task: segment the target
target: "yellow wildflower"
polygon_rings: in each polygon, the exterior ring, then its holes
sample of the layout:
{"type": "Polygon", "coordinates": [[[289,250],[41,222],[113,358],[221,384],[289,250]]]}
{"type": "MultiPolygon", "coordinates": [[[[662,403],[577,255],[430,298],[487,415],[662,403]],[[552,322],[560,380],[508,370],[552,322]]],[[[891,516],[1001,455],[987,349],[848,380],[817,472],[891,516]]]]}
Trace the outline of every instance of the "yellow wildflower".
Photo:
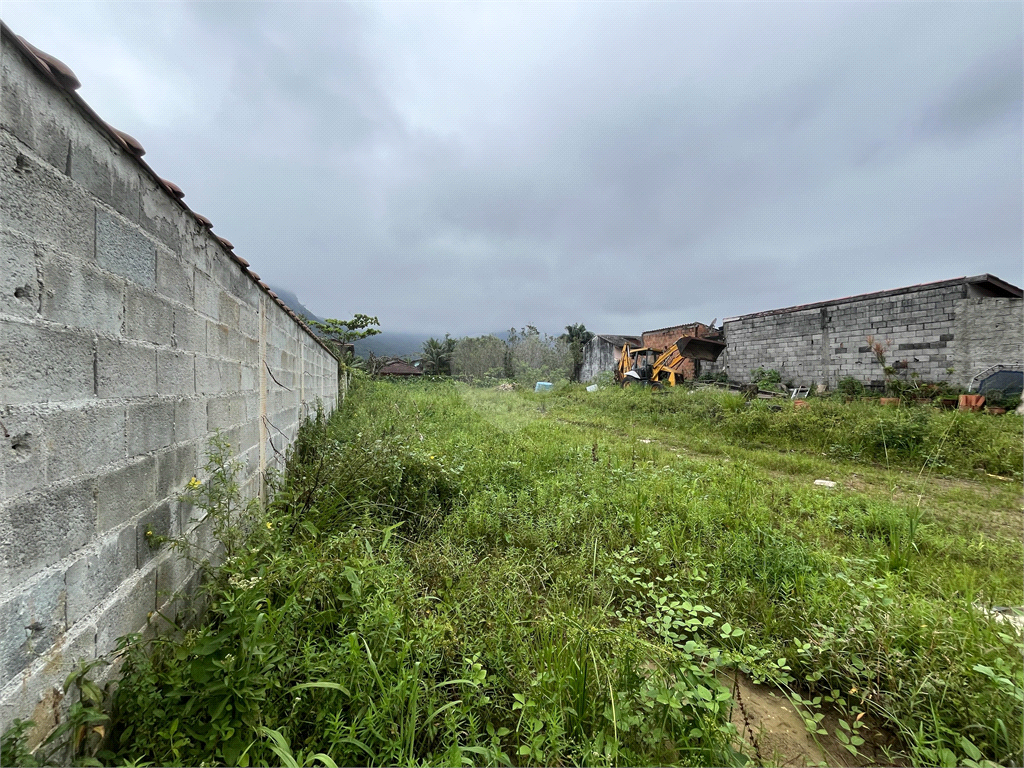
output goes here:
{"type": "Polygon", "coordinates": [[[268,521],[267,520],[266,526],[268,530],[271,530],[273,526],[272,527],[272,522],[268,521]]]}

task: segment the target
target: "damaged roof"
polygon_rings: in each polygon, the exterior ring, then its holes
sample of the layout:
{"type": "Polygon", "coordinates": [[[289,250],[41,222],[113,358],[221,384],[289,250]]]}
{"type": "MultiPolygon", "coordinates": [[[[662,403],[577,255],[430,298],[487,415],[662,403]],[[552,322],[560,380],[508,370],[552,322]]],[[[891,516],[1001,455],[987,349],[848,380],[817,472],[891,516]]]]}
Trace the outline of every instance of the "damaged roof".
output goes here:
{"type": "Polygon", "coordinates": [[[248,261],[233,252],[234,246],[228,239],[212,234],[213,224],[209,219],[191,210],[183,200],[185,194],[176,184],[160,177],[142,158],[146,154],[143,145],[134,137],[107,124],[76,91],[81,87],[81,83],[70,67],[52,55],[42,51],[15,33],[0,19],[0,35],[11,42],[34,68],[65,94],[84,116],[105,133],[148,174],[167,195],[199,224],[252,281],[332,357],[337,356],[299,316],[282,301],[249,267],[248,261]]]}

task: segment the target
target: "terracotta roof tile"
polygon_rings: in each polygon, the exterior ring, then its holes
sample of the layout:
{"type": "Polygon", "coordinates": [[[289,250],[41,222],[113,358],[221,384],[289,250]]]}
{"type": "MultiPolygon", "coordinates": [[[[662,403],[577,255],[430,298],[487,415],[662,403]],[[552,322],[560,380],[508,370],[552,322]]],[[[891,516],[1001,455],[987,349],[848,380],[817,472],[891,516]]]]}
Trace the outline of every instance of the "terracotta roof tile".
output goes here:
{"type": "Polygon", "coordinates": [[[267,291],[269,291],[269,287],[264,281],[260,280],[258,280],[258,285],[262,288],[267,291]]]}
{"type": "Polygon", "coordinates": [[[179,199],[183,199],[185,195],[184,194],[180,187],[166,179],[161,178],[160,180],[166,189],[179,199]]]}
{"type": "Polygon", "coordinates": [[[64,63],[55,57],[31,46],[29,46],[43,62],[47,64],[50,71],[62,85],[70,90],[76,90],[80,88],[81,84],[74,72],[64,63]]]}
{"type": "Polygon", "coordinates": [[[232,243],[228,240],[221,237],[217,237],[217,239],[223,247],[227,250],[231,251],[234,247],[232,243]]]}
{"type": "Polygon", "coordinates": [[[132,154],[139,158],[145,155],[145,150],[139,141],[127,133],[112,127],[110,128],[116,136],[122,140],[132,154]]]}
{"type": "Polygon", "coordinates": [[[244,267],[248,267],[249,263],[246,259],[236,254],[232,254],[235,261],[244,267]]]}
{"type": "Polygon", "coordinates": [[[260,279],[260,275],[250,268],[248,271],[251,278],[259,283],[260,279]]]}
{"type": "Polygon", "coordinates": [[[268,295],[272,298],[276,300],[278,299],[278,295],[272,290],[268,290],[268,295]]]}
{"type": "Polygon", "coordinates": [[[31,44],[21,36],[16,36],[18,40],[22,43],[36,61],[40,67],[53,76],[53,72],[43,58],[39,55],[41,51],[31,44]]]}
{"type": "Polygon", "coordinates": [[[198,213],[192,212],[195,219],[203,226],[208,229],[211,229],[213,226],[212,222],[207,218],[198,213]]]}

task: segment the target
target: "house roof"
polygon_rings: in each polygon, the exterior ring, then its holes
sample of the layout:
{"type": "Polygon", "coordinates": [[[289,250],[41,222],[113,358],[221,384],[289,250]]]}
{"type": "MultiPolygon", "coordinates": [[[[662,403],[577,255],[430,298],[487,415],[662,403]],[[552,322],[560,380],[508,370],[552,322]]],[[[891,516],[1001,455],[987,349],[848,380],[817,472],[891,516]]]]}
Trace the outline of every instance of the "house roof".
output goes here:
{"type": "Polygon", "coordinates": [[[626,335],[600,334],[595,334],[595,338],[603,340],[619,348],[626,344],[634,347],[643,345],[640,337],[636,336],[626,335]]]}
{"type": "Polygon", "coordinates": [[[678,330],[681,331],[685,329],[691,329],[697,326],[702,326],[709,329],[713,327],[696,321],[694,322],[675,325],[662,328],[648,330],[644,330],[642,334],[652,334],[678,330]]]}
{"type": "Polygon", "coordinates": [[[727,318],[722,322],[732,322],[745,319],[775,315],[820,308],[842,303],[909,294],[921,291],[960,285],[966,286],[973,285],[986,289],[994,296],[1017,298],[1024,297],[1024,291],[1020,288],[1004,281],[988,273],[969,277],[966,276],[857,295],[783,308],[752,313],[727,318]]]}
{"type": "Polygon", "coordinates": [[[226,239],[213,234],[213,224],[209,219],[191,210],[183,200],[185,193],[174,183],[162,178],[142,159],[145,149],[136,138],[107,124],[76,91],[82,85],[71,68],[55,57],[38,49],[23,38],[15,34],[4,22],[0,20],[0,37],[10,41],[42,76],[63,92],[82,115],[105,133],[157,183],[171,199],[195,220],[252,281],[330,355],[336,358],[335,354],[302,320],[297,313],[287,306],[249,266],[249,262],[233,252],[234,245],[226,239]]]}
{"type": "Polygon", "coordinates": [[[377,371],[377,375],[397,375],[401,376],[416,375],[414,376],[423,375],[423,371],[407,362],[402,360],[393,360],[385,365],[377,371]]]}

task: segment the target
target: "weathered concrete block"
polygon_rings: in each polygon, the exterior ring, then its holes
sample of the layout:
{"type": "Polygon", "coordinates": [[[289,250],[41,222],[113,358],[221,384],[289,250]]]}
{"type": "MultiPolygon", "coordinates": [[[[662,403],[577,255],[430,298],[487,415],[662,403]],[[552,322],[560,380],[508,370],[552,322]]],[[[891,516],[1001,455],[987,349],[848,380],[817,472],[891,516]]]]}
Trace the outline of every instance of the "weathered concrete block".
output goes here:
{"type": "Polygon", "coordinates": [[[63,252],[83,258],[90,258],[94,250],[93,204],[66,176],[51,169],[17,147],[8,134],[0,132],[0,208],[3,212],[3,225],[36,241],[49,244],[63,252]]]}
{"type": "Polygon", "coordinates": [[[162,295],[176,302],[191,307],[193,303],[193,286],[194,268],[178,258],[172,253],[162,246],[158,246],[156,260],[157,282],[157,291],[162,295]]]}
{"type": "Polygon", "coordinates": [[[24,60],[22,54],[12,49],[2,57],[2,94],[0,98],[0,124],[56,170],[65,168],[69,142],[68,122],[59,118],[61,111],[60,99],[52,90],[38,87],[38,77],[32,65],[24,60]]]}
{"type": "Polygon", "coordinates": [[[237,329],[239,325],[240,312],[239,303],[227,292],[221,291],[218,296],[218,312],[217,316],[219,321],[233,329],[237,329]]]}
{"type": "Polygon", "coordinates": [[[39,310],[39,279],[37,271],[37,260],[33,243],[27,237],[5,230],[0,230],[0,312],[26,318],[34,318],[39,310]]]}
{"type": "Polygon", "coordinates": [[[96,511],[93,496],[93,482],[89,480],[33,491],[6,504],[0,517],[6,522],[2,524],[0,539],[8,543],[0,554],[14,583],[28,578],[82,547],[96,534],[96,511]]]}
{"type": "Polygon", "coordinates": [[[257,367],[254,365],[247,365],[243,363],[240,368],[240,385],[243,392],[251,391],[257,388],[258,382],[257,367]]]}
{"type": "Polygon", "coordinates": [[[95,237],[97,262],[103,268],[145,287],[154,288],[156,281],[156,245],[134,225],[119,215],[110,213],[101,208],[97,208],[95,214],[95,237]]]}
{"type": "Polygon", "coordinates": [[[140,227],[174,252],[181,253],[186,229],[194,225],[186,222],[186,216],[181,205],[162,186],[158,186],[150,180],[143,178],[142,183],[140,217],[140,227]]]}
{"type": "Polygon", "coordinates": [[[195,370],[194,355],[186,352],[159,349],[157,353],[157,387],[159,392],[164,395],[190,395],[195,393],[195,370]]]}
{"type": "Polygon", "coordinates": [[[97,393],[100,398],[152,396],[157,393],[157,379],[156,350],[145,346],[126,342],[108,340],[101,337],[97,341],[97,393]]]}
{"type": "Polygon", "coordinates": [[[32,580],[0,604],[0,688],[2,688],[34,660],[46,652],[66,629],[65,608],[65,594],[63,574],[58,571],[32,580]]]}
{"type": "Polygon", "coordinates": [[[196,369],[196,393],[207,395],[220,394],[226,390],[222,378],[221,361],[205,356],[197,355],[195,362],[196,369]]]}
{"type": "Polygon", "coordinates": [[[107,406],[98,402],[77,408],[64,408],[47,413],[45,417],[45,445],[48,456],[50,482],[77,476],[95,473],[100,468],[125,458],[125,407],[121,405],[107,406]]]}
{"type": "Polygon", "coordinates": [[[155,490],[156,484],[156,458],[152,456],[145,456],[101,477],[97,480],[96,521],[98,530],[102,532],[123,524],[156,502],[155,490]]]}
{"type": "Polygon", "coordinates": [[[175,400],[163,399],[143,403],[129,404],[127,411],[127,444],[129,456],[134,456],[165,448],[173,443],[175,400]]]}
{"type": "Polygon", "coordinates": [[[125,329],[127,337],[147,341],[156,344],[171,346],[173,334],[174,311],[171,304],[159,297],[130,285],[126,288],[125,303],[125,329]]]}
{"type": "Polygon", "coordinates": [[[77,668],[80,661],[88,661],[95,658],[95,624],[83,623],[58,639],[55,645],[46,652],[31,674],[27,670],[21,674],[17,685],[7,686],[0,695],[0,731],[6,730],[15,718],[32,719],[37,726],[29,731],[29,742],[39,742],[57,725],[62,716],[62,706],[67,704],[72,695],[69,691],[67,698],[62,689],[64,682],[73,669],[77,668]]]}
{"type": "Polygon", "coordinates": [[[136,578],[121,586],[115,594],[115,599],[112,605],[107,608],[97,622],[96,651],[98,656],[108,653],[116,648],[118,639],[132,633],[144,631],[151,615],[156,609],[156,570],[139,573],[136,578]]]}
{"type": "Polygon", "coordinates": [[[140,207],[140,170],[136,162],[108,136],[91,126],[82,126],[73,132],[69,162],[71,177],[101,201],[120,213],[133,223],[138,223],[140,207]]]}
{"type": "Polygon", "coordinates": [[[67,593],[67,620],[69,625],[73,625],[97,606],[137,569],[136,532],[134,526],[127,526],[103,538],[92,551],[86,553],[72,564],[65,573],[65,582],[67,593]]]}
{"type": "Polygon", "coordinates": [[[213,398],[208,401],[208,415],[207,430],[212,431],[219,428],[224,429],[240,423],[244,420],[246,415],[245,398],[239,395],[234,396],[213,398]]]}
{"type": "Polygon", "coordinates": [[[231,329],[226,325],[218,322],[210,321],[207,324],[207,351],[209,355],[219,357],[229,357],[230,353],[230,343],[231,329]]]}
{"type": "Polygon", "coordinates": [[[12,498],[30,490],[44,486],[47,482],[47,456],[44,440],[46,429],[43,419],[37,409],[31,406],[8,406],[0,410],[0,418],[8,435],[0,437],[0,477],[4,477],[4,498],[12,498]]]}
{"type": "Polygon", "coordinates": [[[258,309],[242,303],[239,308],[239,320],[237,328],[238,332],[247,339],[257,340],[259,336],[259,318],[258,309]]]}
{"type": "Polygon", "coordinates": [[[190,479],[199,473],[199,465],[197,443],[178,444],[158,455],[158,474],[156,494],[157,498],[166,498],[174,496],[183,491],[190,479]]]}
{"type": "MultiPolygon", "coordinates": [[[[178,553],[172,552],[164,552],[159,555],[159,560],[156,564],[157,581],[156,585],[157,603],[160,607],[160,612],[167,614],[165,608],[173,599],[178,594],[188,595],[194,589],[198,588],[200,582],[199,575],[194,565],[178,553]]],[[[174,619],[176,614],[172,611],[168,618],[174,619]]]]}
{"type": "Polygon", "coordinates": [[[177,308],[174,312],[174,345],[178,348],[191,352],[207,354],[207,321],[204,317],[189,309],[183,308],[177,308]]]}
{"type": "Polygon", "coordinates": [[[194,305],[196,312],[214,320],[218,319],[220,287],[207,275],[197,269],[194,275],[194,305]]]}
{"type": "Polygon", "coordinates": [[[123,320],[123,299],[124,281],[81,260],[52,255],[42,264],[41,295],[41,311],[44,318],[53,322],[65,324],[93,332],[115,336],[120,334],[123,320]]]}
{"type": "Polygon", "coordinates": [[[91,398],[94,392],[93,343],[92,337],[80,333],[15,322],[2,322],[0,326],[0,379],[3,383],[3,398],[7,404],[47,402],[91,398]]]}
{"type": "Polygon", "coordinates": [[[176,443],[189,442],[206,437],[207,415],[207,406],[205,398],[185,398],[175,402],[174,423],[174,439],[176,443]]]}
{"type": "Polygon", "coordinates": [[[157,537],[169,537],[172,533],[172,525],[171,504],[168,500],[144,514],[135,527],[136,535],[137,566],[141,568],[158,554],[161,548],[156,542],[157,537]]]}

